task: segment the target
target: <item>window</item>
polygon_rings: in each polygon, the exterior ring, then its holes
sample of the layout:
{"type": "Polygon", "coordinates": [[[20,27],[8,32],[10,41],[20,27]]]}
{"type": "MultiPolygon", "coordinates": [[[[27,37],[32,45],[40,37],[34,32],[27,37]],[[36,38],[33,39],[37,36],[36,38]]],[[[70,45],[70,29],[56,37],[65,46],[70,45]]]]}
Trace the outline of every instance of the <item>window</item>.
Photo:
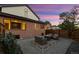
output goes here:
{"type": "Polygon", "coordinates": [[[9,30],[9,23],[4,23],[5,27],[5,29],[9,30]]]}
{"type": "Polygon", "coordinates": [[[6,30],[10,30],[10,24],[11,26],[10,22],[10,18],[4,18],[4,22],[5,28],[6,30]]]}
{"type": "Polygon", "coordinates": [[[22,23],[22,30],[26,30],[26,23],[22,23]]]}
{"type": "Polygon", "coordinates": [[[35,29],[37,29],[37,24],[35,22],[35,29]]]}
{"type": "Polygon", "coordinates": [[[21,29],[21,23],[11,22],[11,28],[14,29],[21,29]]]}
{"type": "Polygon", "coordinates": [[[39,28],[39,24],[35,23],[35,29],[38,30],[39,28]]]}

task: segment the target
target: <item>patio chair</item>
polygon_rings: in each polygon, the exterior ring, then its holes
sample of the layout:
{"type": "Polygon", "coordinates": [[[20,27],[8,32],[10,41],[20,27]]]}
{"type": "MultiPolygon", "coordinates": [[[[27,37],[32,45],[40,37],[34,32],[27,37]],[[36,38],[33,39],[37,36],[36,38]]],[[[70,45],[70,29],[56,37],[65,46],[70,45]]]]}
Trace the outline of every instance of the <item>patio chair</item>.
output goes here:
{"type": "Polygon", "coordinates": [[[44,36],[47,40],[47,41],[51,41],[49,40],[53,39],[53,34],[49,34],[44,36]]]}
{"type": "Polygon", "coordinates": [[[59,40],[59,35],[58,34],[54,34],[53,37],[54,40],[59,40]]]}

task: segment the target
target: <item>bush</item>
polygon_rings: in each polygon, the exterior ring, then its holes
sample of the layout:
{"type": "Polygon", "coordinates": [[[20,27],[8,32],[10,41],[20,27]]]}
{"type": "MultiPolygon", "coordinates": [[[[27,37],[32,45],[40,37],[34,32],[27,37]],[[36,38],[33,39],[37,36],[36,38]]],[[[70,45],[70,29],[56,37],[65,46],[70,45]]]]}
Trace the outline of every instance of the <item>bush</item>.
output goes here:
{"type": "Polygon", "coordinates": [[[3,49],[4,53],[10,54],[21,53],[22,53],[22,52],[19,45],[18,45],[16,40],[14,36],[11,32],[7,33],[6,32],[5,36],[2,41],[3,49]]]}

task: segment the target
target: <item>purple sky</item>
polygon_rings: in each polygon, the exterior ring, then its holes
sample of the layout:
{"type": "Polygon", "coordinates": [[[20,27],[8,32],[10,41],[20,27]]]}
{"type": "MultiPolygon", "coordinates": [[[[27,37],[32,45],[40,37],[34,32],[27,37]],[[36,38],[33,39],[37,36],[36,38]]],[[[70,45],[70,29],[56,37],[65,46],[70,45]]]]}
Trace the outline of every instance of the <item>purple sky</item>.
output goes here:
{"type": "Polygon", "coordinates": [[[42,21],[43,21],[47,20],[51,22],[52,25],[58,25],[60,23],[58,22],[62,22],[59,20],[59,14],[65,11],[67,11],[71,10],[74,6],[78,6],[78,3],[77,5],[75,4],[30,4],[29,6],[32,8],[35,13],[39,16],[42,21]]]}

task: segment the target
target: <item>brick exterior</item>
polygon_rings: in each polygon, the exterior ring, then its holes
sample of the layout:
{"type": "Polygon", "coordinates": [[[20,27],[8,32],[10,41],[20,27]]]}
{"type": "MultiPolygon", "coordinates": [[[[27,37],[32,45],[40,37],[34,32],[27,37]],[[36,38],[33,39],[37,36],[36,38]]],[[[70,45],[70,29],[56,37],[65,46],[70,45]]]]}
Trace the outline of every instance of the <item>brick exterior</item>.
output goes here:
{"type": "MultiPolygon", "coordinates": [[[[15,30],[12,29],[9,31],[16,35],[20,35],[20,38],[30,38],[36,36],[41,35],[41,33],[45,33],[45,28],[42,29],[40,26],[40,24],[37,23],[27,22],[26,23],[26,30],[17,30],[13,29],[15,30]],[[37,26],[35,29],[35,23],[37,26]]],[[[44,24],[41,24],[41,26],[42,25],[44,24]]]]}
{"type": "MultiPolygon", "coordinates": [[[[31,38],[32,37],[41,35],[43,32],[45,35],[45,31],[48,27],[48,25],[47,24],[43,24],[35,22],[24,21],[22,20],[20,21],[19,19],[9,18],[4,17],[4,20],[8,20],[10,21],[5,21],[9,23],[10,22],[9,26],[10,24],[10,29],[9,30],[5,29],[5,33],[6,32],[10,31],[11,32],[15,35],[20,35],[20,38],[31,38]],[[26,23],[26,30],[16,29],[11,29],[11,24],[12,20],[18,20],[18,22],[24,23],[22,22],[26,23]],[[41,26],[42,26],[42,27],[41,28],[41,26]]],[[[0,18],[1,23],[2,23],[3,17],[0,18]]],[[[5,23],[5,22],[4,21],[4,23],[5,23]]],[[[50,25],[49,24],[49,26],[50,26],[50,25]]]]}

